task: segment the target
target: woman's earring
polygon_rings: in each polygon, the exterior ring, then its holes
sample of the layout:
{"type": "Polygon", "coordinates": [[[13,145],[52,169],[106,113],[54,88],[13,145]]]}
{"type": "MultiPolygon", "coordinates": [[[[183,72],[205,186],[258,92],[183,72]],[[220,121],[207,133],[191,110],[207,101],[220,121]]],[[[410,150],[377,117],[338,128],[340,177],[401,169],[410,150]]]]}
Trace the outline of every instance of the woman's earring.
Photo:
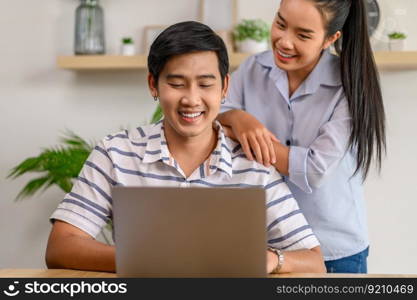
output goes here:
{"type": "Polygon", "coordinates": [[[226,100],[224,97],[221,101],[221,104],[225,104],[226,100]]]}
{"type": "Polygon", "coordinates": [[[159,96],[155,96],[153,97],[155,102],[159,100],[158,97],[159,96]]]}

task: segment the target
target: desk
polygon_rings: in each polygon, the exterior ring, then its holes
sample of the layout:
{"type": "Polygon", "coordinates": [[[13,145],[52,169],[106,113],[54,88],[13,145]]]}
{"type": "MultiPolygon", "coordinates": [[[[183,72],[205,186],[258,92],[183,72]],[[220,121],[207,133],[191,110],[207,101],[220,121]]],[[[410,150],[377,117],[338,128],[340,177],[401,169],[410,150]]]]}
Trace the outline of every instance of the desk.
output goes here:
{"type": "MultiPolygon", "coordinates": [[[[116,273],[97,272],[57,269],[0,269],[0,278],[117,278],[116,273]]],[[[294,273],[290,274],[269,275],[269,278],[368,278],[417,278],[417,274],[401,274],[403,275],[395,274],[321,274],[299,273],[294,273]]]]}

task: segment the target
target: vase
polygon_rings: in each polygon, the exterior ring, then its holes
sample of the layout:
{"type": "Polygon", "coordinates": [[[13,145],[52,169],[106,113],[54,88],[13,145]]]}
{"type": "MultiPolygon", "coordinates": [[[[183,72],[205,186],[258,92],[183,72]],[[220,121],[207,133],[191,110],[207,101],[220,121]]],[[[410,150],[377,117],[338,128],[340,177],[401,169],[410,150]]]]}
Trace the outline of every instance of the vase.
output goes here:
{"type": "Polygon", "coordinates": [[[255,40],[251,39],[244,39],[246,40],[236,42],[237,50],[238,52],[245,53],[257,53],[262,52],[268,50],[268,41],[263,41],[259,42],[255,40]]]}
{"type": "Polygon", "coordinates": [[[134,56],[135,54],[135,49],[134,44],[130,43],[132,44],[122,44],[121,47],[120,54],[126,56],[134,56]]]}
{"type": "Polygon", "coordinates": [[[403,51],[405,47],[405,40],[403,39],[390,39],[388,44],[390,52],[391,51],[403,51]]]}
{"type": "Polygon", "coordinates": [[[105,52],[104,16],[103,10],[99,4],[99,0],[80,0],[80,3],[76,10],[75,31],[74,52],[78,55],[104,54],[105,52]]]}

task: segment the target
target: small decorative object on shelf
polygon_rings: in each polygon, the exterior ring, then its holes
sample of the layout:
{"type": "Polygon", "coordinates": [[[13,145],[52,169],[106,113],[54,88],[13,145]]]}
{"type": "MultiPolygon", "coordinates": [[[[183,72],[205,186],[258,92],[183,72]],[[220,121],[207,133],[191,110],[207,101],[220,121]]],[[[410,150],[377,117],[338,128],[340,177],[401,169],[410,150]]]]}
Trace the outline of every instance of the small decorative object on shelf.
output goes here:
{"type": "Polygon", "coordinates": [[[390,51],[403,51],[405,47],[405,40],[407,36],[404,33],[400,32],[393,32],[389,34],[388,33],[389,42],[388,46],[390,51]]]}
{"type": "Polygon", "coordinates": [[[74,52],[78,55],[85,55],[104,54],[105,52],[104,16],[103,10],[99,4],[99,0],[80,0],[80,3],[76,10],[74,52]]]}
{"type": "Polygon", "coordinates": [[[153,42],[163,30],[164,30],[169,26],[163,25],[149,25],[144,27],[144,52],[143,52],[146,56],[149,52],[150,46],[151,46],[153,42]]]}
{"type": "Polygon", "coordinates": [[[269,33],[269,27],[267,23],[259,19],[254,20],[243,20],[238,24],[234,27],[233,36],[235,41],[236,47],[238,52],[247,53],[255,53],[264,51],[268,49],[269,33]]]}
{"type": "Polygon", "coordinates": [[[127,56],[131,56],[135,55],[135,48],[133,40],[131,37],[124,37],[126,38],[122,38],[122,42],[120,54],[123,55],[127,56]]]}

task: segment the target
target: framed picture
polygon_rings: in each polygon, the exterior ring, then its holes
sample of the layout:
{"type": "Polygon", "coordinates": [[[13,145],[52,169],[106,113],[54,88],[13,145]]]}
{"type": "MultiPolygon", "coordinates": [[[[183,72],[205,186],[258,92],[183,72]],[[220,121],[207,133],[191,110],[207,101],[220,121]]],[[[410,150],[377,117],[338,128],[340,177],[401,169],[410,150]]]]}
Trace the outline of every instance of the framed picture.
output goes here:
{"type": "Polygon", "coordinates": [[[204,23],[209,26],[215,31],[232,30],[237,21],[237,0],[200,0],[200,22],[204,23]]]}
{"type": "Polygon", "coordinates": [[[144,31],[144,41],[143,45],[144,45],[143,49],[144,54],[148,54],[149,52],[150,46],[151,46],[153,42],[162,31],[168,27],[167,25],[148,25],[150,26],[145,26],[144,31]]]}

